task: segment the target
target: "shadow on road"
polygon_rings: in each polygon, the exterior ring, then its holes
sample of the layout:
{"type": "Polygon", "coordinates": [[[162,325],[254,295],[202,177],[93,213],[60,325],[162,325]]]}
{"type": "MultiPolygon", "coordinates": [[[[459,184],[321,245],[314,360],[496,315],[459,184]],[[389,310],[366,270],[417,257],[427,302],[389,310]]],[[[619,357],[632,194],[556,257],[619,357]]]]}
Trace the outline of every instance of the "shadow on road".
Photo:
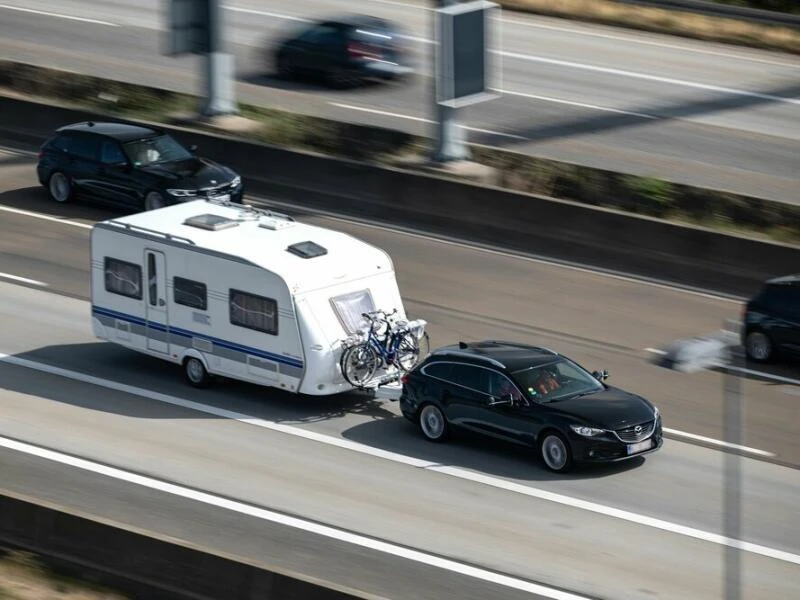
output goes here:
{"type": "Polygon", "coordinates": [[[533,450],[512,446],[464,433],[455,434],[449,444],[432,444],[423,439],[414,426],[401,416],[396,403],[376,399],[369,393],[356,392],[323,397],[299,395],[222,378],[210,389],[198,390],[183,384],[181,367],[105,342],[91,342],[83,344],[53,345],[18,354],[14,358],[80,373],[86,379],[83,383],[6,362],[0,362],[0,379],[3,389],[67,404],[87,410],[106,412],[139,419],[214,419],[237,418],[261,419],[268,423],[288,425],[334,437],[340,437],[363,445],[444,466],[458,467],[494,476],[530,481],[549,481],[561,479],[603,478],[640,466],[646,460],[641,458],[611,465],[581,467],[567,476],[552,475],[537,463],[533,450]],[[100,385],[98,378],[131,388],[109,389],[100,385]],[[148,398],[134,393],[137,389],[159,394],[148,398]],[[210,412],[203,412],[197,408],[207,408],[210,412]]]}
{"type": "Polygon", "coordinates": [[[57,219],[98,221],[116,217],[133,212],[112,208],[103,204],[80,199],[64,204],[57,203],[50,199],[46,190],[40,186],[29,186],[0,192],[0,205],[33,212],[57,219]]]}
{"type": "MultiPolygon", "coordinates": [[[[472,141],[478,143],[490,143],[495,146],[512,146],[591,133],[598,133],[617,129],[637,127],[653,123],[653,119],[631,114],[592,111],[589,116],[573,119],[566,119],[543,126],[532,126],[526,121],[519,121],[515,123],[504,123],[504,130],[526,138],[525,140],[515,140],[507,137],[502,141],[495,136],[475,133],[471,135],[472,141]]],[[[711,98],[655,104],[630,106],[623,109],[632,113],[654,116],[661,120],[669,120],[682,119],[729,110],[752,108],[779,103],[776,97],[795,98],[800,94],[800,84],[793,83],[772,88],[755,90],[749,95],[726,93],[717,93],[711,98]]]]}

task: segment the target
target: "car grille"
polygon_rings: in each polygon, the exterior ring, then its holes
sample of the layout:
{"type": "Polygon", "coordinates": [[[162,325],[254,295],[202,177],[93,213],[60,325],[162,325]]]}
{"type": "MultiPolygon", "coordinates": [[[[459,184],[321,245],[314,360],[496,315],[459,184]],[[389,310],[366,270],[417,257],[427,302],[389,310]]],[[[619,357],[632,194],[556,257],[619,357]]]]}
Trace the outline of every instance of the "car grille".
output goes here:
{"type": "Polygon", "coordinates": [[[202,188],[198,190],[198,196],[203,197],[212,197],[228,193],[230,192],[231,188],[230,184],[227,183],[222,185],[211,187],[202,188]]]}
{"type": "Polygon", "coordinates": [[[620,429],[615,432],[621,441],[628,443],[637,442],[646,439],[653,433],[655,421],[648,422],[620,429]]]}

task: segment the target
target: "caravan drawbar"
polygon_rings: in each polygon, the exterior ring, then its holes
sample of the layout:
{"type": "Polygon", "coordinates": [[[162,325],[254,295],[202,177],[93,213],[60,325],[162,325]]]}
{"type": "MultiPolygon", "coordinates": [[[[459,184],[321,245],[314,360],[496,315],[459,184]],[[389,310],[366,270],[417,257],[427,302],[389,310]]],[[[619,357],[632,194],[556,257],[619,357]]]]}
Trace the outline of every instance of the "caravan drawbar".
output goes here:
{"type": "Polygon", "coordinates": [[[96,223],[91,232],[91,305],[94,336],[183,366],[187,381],[198,388],[207,385],[211,376],[218,375],[309,395],[328,395],[353,389],[343,378],[339,364],[344,339],[359,331],[363,313],[381,309],[406,317],[390,256],[379,248],[341,232],[296,221],[289,216],[240,204],[209,200],[198,200],[96,223]]]}

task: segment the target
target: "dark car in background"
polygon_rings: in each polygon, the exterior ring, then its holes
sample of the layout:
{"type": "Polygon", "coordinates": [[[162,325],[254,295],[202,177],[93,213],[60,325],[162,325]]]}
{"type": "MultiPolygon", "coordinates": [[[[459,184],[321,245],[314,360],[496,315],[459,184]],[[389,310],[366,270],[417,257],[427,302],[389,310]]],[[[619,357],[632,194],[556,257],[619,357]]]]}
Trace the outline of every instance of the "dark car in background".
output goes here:
{"type": "Polygon", "coordinates": [[[318,76],[334,88],[347,88],[369,79],[389,80],[406,78],[414,73],[409,43],[397,26],[383,19],[360,15],[349,15],[344,17],[320,21],[306,27],[280,43],[274,51],[274,66],[278,75],[283,78],[307,75],[318,76]]]}
{"type": "Polygon", "coordinates": [[[760,362],[766,362],[780,355],[796,358],[800,356],[800,274],[796,274],[767,280],[762,287],[746,304],[743,312],[742,341],[749,359],[760,362]]]}
{"type": "Polygon", "coordinates": [[[168,134],[159,130],[130,124],[110,122],[83,122],[59,128],[43,145],[39,153],[37,172],[40,183],[46,187],[52,199],[61,203],[82,195],[128,208],[150,210],[180,202],[204,198],[242,202],[244,190],[241,177],[230,168],[197,156],[168,134]]]}
{"type": "Polygon", "coordinates": [[[504,341],[481,341],[444,347],[432,353],[419,365],[404,376],[400,404],[403,415],[418,426],[425,438],[434,442],[444,441],[452,427],[462,428],[486,436],[535,448],[547,469],[556,472],[567,472],[577,462],[609,462],[625,460],[655,451],[662,446],[662,422],[658,409],[642,397],[605,384],[607,371],[591,373],[567,357],[546,348],[504,341]]]}

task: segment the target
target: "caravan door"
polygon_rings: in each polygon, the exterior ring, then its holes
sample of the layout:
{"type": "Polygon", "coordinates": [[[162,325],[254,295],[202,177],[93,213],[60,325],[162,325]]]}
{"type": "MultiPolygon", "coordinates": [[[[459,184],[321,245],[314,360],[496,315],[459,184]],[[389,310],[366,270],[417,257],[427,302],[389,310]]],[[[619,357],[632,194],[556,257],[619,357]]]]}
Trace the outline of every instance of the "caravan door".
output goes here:
{"type": "Polygon", "coordinates": [[[145,249],[145,260],[148,285],[146,299],[146,327],[147,349],[167,354],[169,353],[169,345],[167,300],[167,293],[166,284],[167,280],[165,255],[159,251],[145,249]]]}

